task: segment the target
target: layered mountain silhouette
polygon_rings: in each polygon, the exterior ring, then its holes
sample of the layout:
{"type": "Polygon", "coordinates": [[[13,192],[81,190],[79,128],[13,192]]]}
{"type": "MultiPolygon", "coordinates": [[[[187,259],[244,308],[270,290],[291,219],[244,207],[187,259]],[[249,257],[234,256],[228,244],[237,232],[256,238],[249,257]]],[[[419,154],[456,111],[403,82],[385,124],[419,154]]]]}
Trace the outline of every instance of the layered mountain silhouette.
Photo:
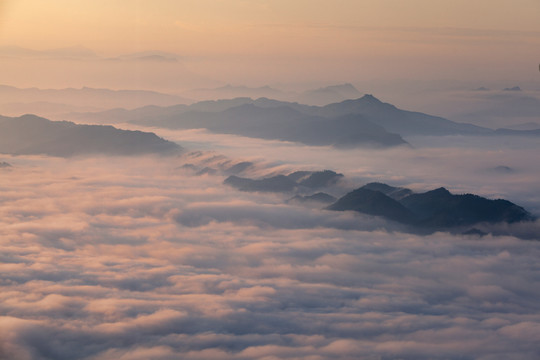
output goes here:
{"type": "Polygon", "coordinates": [[[74,123],[64,121],[60,122],[52,121],[33,115],[25,115],[17,118],[0,116],[0,152],[3,153],[19,155],[24,154],[42,154],[63,157],[86,154],[132,155],[149,154],[166,154],[175,153],[182,149],[179,145],[161,138],[152,133],[137,131],[120,130],[111,126],[91,125],[78,125],[74,123]]]}
{"type": "Polygon", "coordinates": [[[370,94],[360,98],[322,106],[312,106],[263,98],[254,100],[250,98],[238,98],[226,100],[205,101],[189,105],[178,105],[170,107],[151,106],[132,110],[117,109],[111,112],[91,113],[78,116],[92,121],[115,120],[134,123],[140,125],[179,129],[205,128],[216,133],[236,134],[250,137],[298,142],[310,145],[331,145],[337,147],[371,146],[386,147],[408,144],[401,136],[413,136],[424,135],[435,136],[458,135],[500,135],[539,136],[532,131],[508,132],[504,129],[495,130],[466,123],[461,123],[423,113],[403,110],[379,100],[370,94]]]}
{"type": "MultiPolygon", "coordinates": [[[[365,145],[380,146],[393,146],[407,144],[399,135],[391,133],[360,115],[352,114],[331,118],[315,115],[308,115],[291,106],[262,106],[251,103],[247,103],[218,112],[208,111],[189,111],[182,114],[156,118],[131,121],[138,124],[179,129],[205,128],[213,132],[242,135],[250,137],[298,142],[310,145],[330,145],[341,147],[365,145]]],[[[275,105],[270,100],[267,105],[275,105]]],[[[216,102],[210,105],[215,106],[216,102]]]]}
{"type": "MultiPolygon", "coordinates": [[[[86,112],[120,107],[127,108],[137,108],[152,104],[162,106],[171,106],[189,101],[178,96],[144,90],[115,90],[85,87],[81,88],[48,89],[30,88],[19,88],[0,84],[0,110],[2,114],[17,116],[28,113],[36,113],[46,116],[57,116],[61,114],[74,112],[69,120],[78,121],[77,117],[85,117],[86,112]]],[[[62,115],[62,119],[67,118],[62,115]]]]}
{"type": "Polygon", "coordinates": [[[533,216],[521,207],[509,201],[500,199],[491,200],[472,194],[456,195],[450,193],[446,188],[440,188],[423,193],[417,194],[408,189],[394,187],[379,183],[370,183],[345,195],[326,208],[330,210],[341,211],[351,210],[371,215],[379,216],[405,224],[427,229],[440,230],[457,227],[469,226],[479,223],[496,223],[503,222],[510,223],[535,220],[533,216]]]}
{"type": "Polygon", "coordinates": [[[361,93],[351,84],[348,83],[344,84],[334,85],[306,91],[297,96],[296,100],[301,103],[315,105],[323,105],[343,101],[347,99],[354,99],[360,97],[361,93]]]}
{"type": "Polygon", "coordinates": [[[333,196],[323,192],[318,192],[314,194],[302,196],[303,195],[296,195],[286,201],[288,204],[292,204],[313,205],[319,206],[322,204],[332,204],[338,199],[333,196]]]}
{"type": "Polygon", "coordinates": [[[243,191],[276,192],[291,192],[299,188],[316,189],[332,186],[338,182],[344,176],[331,170],[325,170],[323,171],[300,171],[294,172],[288,175],[280,175],[259,179],[253,179],[240,177],[233,175],[225,179],[224,183],[243,191]]]}

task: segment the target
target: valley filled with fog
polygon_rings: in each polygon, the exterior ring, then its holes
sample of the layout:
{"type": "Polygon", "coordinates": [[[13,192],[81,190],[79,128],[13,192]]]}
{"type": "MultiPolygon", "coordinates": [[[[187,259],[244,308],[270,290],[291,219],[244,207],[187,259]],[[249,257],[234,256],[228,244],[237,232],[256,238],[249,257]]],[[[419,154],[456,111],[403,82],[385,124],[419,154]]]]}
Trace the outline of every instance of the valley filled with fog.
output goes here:
{"type": "Polygon", "coordinates": [[[124,156],[80,154],[73,157],[52,157],[41,155],[2,155],[0,206],[1,251],[0,352],[2,359],[281,359],[537,359],[540,321],[538,258],[540,254],[539,221],[492,225],[490,235],[463,235],[442,231],[420,236],[403,230],[402,224],[357,212],[333,212],[317,206],[287,203],[294,192],[242,192],[223,183],[230,174],[260,178],[302,170],[313,171],[329,169],[345,175],[328,191],[336,198],[369,182],[382,182],[420,192],[443,186],[455,194],[474,193],[490,199],[503,198],[522,206],[536,216],[540,215],[538,144],[536,137],[429,136],[405,137],[410,146],[375,149],[367,147],[344,149],[213,133],[203,129],[173,130],[125,124],[115,125],[124,129],[150,131],[183,147],[177,154],[124,156]]]}

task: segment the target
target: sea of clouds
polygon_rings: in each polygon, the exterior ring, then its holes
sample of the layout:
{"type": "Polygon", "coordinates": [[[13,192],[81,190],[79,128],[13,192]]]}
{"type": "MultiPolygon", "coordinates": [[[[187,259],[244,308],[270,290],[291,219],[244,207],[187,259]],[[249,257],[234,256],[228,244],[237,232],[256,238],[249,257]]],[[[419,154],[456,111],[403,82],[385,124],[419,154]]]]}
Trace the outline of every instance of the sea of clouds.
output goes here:
{"type": "MultiPolygon", "coordinates": [[[[258,154],[246,176],[260,176],[299,169],[332,169],[347,175],[342,190],[375,180],[426,190],[438,184],[453,191],[505,197],[536,212],[539,208],[537,176],[540,170],[531,150],[536,144],[523,142],[498,152],[495,145],[482,147],[431,145],[428,139],[414,148],[384,151],[336,150],[243,139],[240,146],[237,138],[192,131],[167,134],[193,145],[208,141],[219,153],[193,153],[178,157],[100,157],[63,159],[37,156],[1,157],[13,166],[0,169],[0,359],[102,360],[107,359],[446,359],[539,359],[540,328],[540,241],[490,235],[481,238],[440,233],[422,236],[402,232],[400,226],[361,214],[334,212],[284,204],[290,194],[243,193],[223,185],[224,174],[196,176],[185,164],[218,168],[241,153],[258,154]],[[497,176],[483,170],[509,163],[517,172],[497,176]]],[[[531,223],[529,232],[539,229],[538,223],[531,223]]]]}

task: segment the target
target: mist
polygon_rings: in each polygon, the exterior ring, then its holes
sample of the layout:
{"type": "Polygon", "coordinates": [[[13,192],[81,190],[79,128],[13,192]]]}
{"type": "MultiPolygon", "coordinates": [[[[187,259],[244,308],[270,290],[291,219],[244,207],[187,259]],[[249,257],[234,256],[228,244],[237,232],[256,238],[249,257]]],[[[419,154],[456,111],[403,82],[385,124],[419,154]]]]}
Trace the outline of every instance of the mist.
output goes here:
{"type": "Polygon", "coordinates": [[[192,148],[205,142],[209,149],[173,157],[80,157],[68,159],[37,156],[3,156],[1,160],[12,165],[1,169],[2,180],[0,201],[2,250],[1,353],[5,358],[30,359],[128,359],[217,358],[224,359],[303,358],[326,359],[374,358],[459,359],[537,358],[538,307],[536,287],[540,274],[532,265],[540,254],[540,243],[507,236],[488,235],[481,238],[443,233],[421,236],[402,232],[400,226],[376,217],[346,212],[340,213],[286,204],[287,194],[245,193],[223,185],[224,173],[197,175],[186,165],[219,169],[245,160],[253,163],[242,175],[256,177],[296,170],[331,168],[345,174],[342,192],[374,179],[418,189],[443,185],[457,192],[474,191],[491,198],[504,196],[538,214],[538,170],[534,142],[505,147],[501,156],[494,142],[448,138],[434,146],[428,138],[411,150],[341,150],[212,134],[198,130],[157,132],[192,148]],[[485,170],[504,162],[516,170],[516,174],[496,176],[485,170]],[[240,156],[258,148],[255,157],[240,156]]]}

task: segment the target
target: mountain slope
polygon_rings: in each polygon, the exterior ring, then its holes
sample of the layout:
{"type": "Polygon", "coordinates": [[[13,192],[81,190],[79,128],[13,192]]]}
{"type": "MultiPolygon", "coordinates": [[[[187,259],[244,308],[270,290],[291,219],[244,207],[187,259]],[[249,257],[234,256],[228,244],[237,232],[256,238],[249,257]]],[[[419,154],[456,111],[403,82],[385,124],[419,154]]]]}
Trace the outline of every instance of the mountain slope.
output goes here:
{"type": "Polygon", "coordinates": [[[509,201],[500,199],[491,200],[472,194],[457,195],[451,194],[445,187],[419,194],[414,194],[410,190],[402,188],[396,188],[380,183],[371,183],[347,194],[328,207],[329,210],[343,211],[350,210],[382,217],[416,227],[438,230],[442,230],[450,228],[468,226],[480,223],[498,223],[503,222],[510,223],[535,220],[533,216],[521,207],[509,201]],[[390,195],[400,193],[397,199],[393,199],[390,195]],[[408,191],[409,195],[400,197],[408,191]]]}
{"type": "Polygon", "coordinates": [[[351,115],[330,119],[320,116],[308,115],[290,106],[282,106],[262,107],[251,103],[247,103],[218,112],[189,111],[178,115],[149,118],[133,121],[138,124],[178,129],[205,128],[213,132],[234,134],[251,137],[299,142],[310,145],[357,146],[371,145],[376,146],[393,146],[407,144],[399,135],[387,132],[384,128],[370,121],[362,116],[351,115]]]}
{"type": "Polygon", "coordinates": [[[412,212],[397,201],[385,195],[381,192],[364,188],[359,188],[347,194],[339,199],[333,204],[326,208],[330,210],[341,211],[351,210],[372,215],[381,216],[391,220],[397,221],[403,223],[411,223],[415,221],[415,216],[412,212]]]}
{"type": "Polygon", "coordinates": [[[85,125],[78,125],[67,121],[59,122],[52,121],[32,115],[25,115],[17,118],[13,118],[0,116],[0,152],[11,154],[43,154],[64,157],[86,154],[133,155],[144,154],[165,154],[174,153],[182,149],[179,145],[161,138],[152,133],[137,131],[120,130],[111,126],[85,125]]]}
{"type": "Polygon", "coordinates": [[[330,170],[325,170],[321,171],[297,171],[287,175],[280,175],[259,179],[253,179],[240,177],[233,175],[228,177],[223,183],[243,191],[279,192],[289,192],[298,188],[309,189],[318,189],[332,186],[339,182],[343,177],[343,175],[330,170]]]}
{"type": "Polygon", "coordinates": [[[393,105],[383,102],[371,95],[366,95],[361,98],[353,100],[348,100],[338,103],[330,104],[319,109],[318,114],[327,117],[333,117],[351,114],[359,114],[364,116],[371,121],[383,127],[388,131],[405,136],[410,135],[454,135],[458,134],[467,135],[477,135],[489,133],[489,129],[484,128],[470,124],[461,123],[457,123],[447,119],[422,113],[403,110],[399,109],[393,105]]]}

